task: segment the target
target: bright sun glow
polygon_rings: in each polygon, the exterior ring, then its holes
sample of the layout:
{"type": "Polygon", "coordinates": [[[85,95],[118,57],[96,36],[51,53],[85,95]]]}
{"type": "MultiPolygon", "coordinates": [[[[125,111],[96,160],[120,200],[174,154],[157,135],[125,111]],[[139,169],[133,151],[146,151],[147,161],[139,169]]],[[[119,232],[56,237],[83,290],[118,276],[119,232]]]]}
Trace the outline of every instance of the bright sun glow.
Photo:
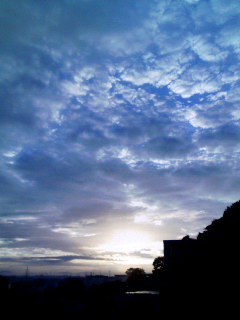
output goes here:
{"type": "Polygon", "coordinates": [[[125,231],[116,232],[109,240],[108,242],[100,246],[100,249],[106,252],[111,252],[129,254],[129,253],[142,250],[147,247],[151,246],[152,241],[151,240],[149,236],[145,233],[134,231],[125,230],[125,231]]]}
{"type": "Polygon", "coordinates": [[[117,231],[110,236],[106,242],[98,247],[97,251],[105,255],[114,260],[116,264],[121,265],[125,265],[126,267],[135,266],[140,266],[147,265],[151,266],[153,258],[153,256],[157,256],[161,250],[161,243],[153,240],[150,235],[145,232],[140,231],[124,230],[120,230],[122,231],[117,231]],[[143,256],[140,255],[143,254],[143,256]]]}

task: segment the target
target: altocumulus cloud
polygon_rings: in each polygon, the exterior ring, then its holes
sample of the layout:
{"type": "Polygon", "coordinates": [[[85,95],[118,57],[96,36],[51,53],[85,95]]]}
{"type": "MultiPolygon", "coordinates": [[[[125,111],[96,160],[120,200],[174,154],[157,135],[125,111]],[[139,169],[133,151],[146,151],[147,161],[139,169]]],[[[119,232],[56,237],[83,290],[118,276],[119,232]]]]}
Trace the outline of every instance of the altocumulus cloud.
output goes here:
{"type": "Polygon", "coordinates": [[[239,138],[240,134],[239,89],[239,19],[240,8],[239,1],[208,0],[136,1],[85,0],[79,1],[2,1],[0,5],[0,57],[1,61],[0,90],[0,151],[0,271],[22,272],[28,264],[34,272],[80,272],[96,270],[124,271],[131,261],[150,269],[153,258],[162,253],[162,239],[178,238],[186,234],[196,234],[214,218],[219,217],[226,206],[239,198],[239,138]],[[118,248],[112,239],[121,239],[120,234],[132,235],[130,230],[147,235],[141,247],[118,248]]]}

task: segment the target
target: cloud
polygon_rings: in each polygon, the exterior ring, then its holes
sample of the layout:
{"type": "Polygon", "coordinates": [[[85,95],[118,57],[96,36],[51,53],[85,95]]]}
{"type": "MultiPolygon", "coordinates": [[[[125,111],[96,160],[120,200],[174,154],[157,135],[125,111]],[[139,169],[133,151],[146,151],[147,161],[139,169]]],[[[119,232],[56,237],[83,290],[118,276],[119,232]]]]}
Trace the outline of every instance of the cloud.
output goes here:
{"type": "Polygon", "coordinates": [[[207,68],[208,67],[200,64],[198,66],[194,66],[185,72],[182,77],[172,82],[169,87],[173,92],[179,95],[184,98],[189,98],[196,94],[202,94],[215,92],[221,89],[222,85],[221,81],[219,78],[219,71],[218,67],[214,66],[207,68]]]}
{"type": "Polygon", "coordinates": [[[215,14],[219,16],[218,17],[217,22],[222,24],[227,22],[228,20],[232,19],[238,15],[240,11],[238,3],[236,1],[232,0],[229,2],[228,6],[226,6],[223,0],[212,0],[211,2],[211,6],[215,14]]]}
{"type": "Polygon", "coordinates": [[[218,152],[222,152],[226,153],[231,152],[238,152],[240,151],[239,147],[240,129],[238,125],[236,124],[230,123],[232,124],[227,124],[222,126],[215,129],[213,129],[205,130],[201,135],[200,133],[199,141],[199,145],[202,146],[206,147],[212,150],[218,150],[218,152]]]}
{"type": "Polygon", "coordinates": [[[239,25],[237,21],[236,24],[231,25],[221,30],[219,37],[217,41],[220,46],[229,50],[230,49],[232,49],[234,53],[238,55],[239,57],[239,45],[238,41],[239,37],[239,25]]]}
{"type": "Polygon", "coordinates": [[[196,36],[191,39],[191,47],[192,49],[199,57],[201,59],[204,61],[211,62],[217,62],[223,60],[227,57],[227,52],[222,51],[219,47],[213,44],[211,40],[206,37],[204,37],[196,36]]]}
{"type": "Polygon", "coordinates": [[[47,272],[47,265],[53,265],[56,271],[74,270],[109,270],[109,265],[122,273],[130,258],[128,254],[104,251],[99,255],[98,248],[109,242],[113,233],[129,229],[148,234],[152,239],[148,245],[133,252],[135,264],[145,258],[145,264],[162,249],[159,245],[163,239],[179,238],[186,233],[195,234],[214,218],[219,217],[226,206],[239,198],[238,166],[239,150],[239,37],[238,24],[239,5],[237,0],[230,0],[227,6],[222,0],[200,1],[194,0],[176,1],[112,1],[108,0],[62,1],[48,4],[42,1],[9,2],[4,0],[0,5],[0,56],[1,60],[0,91],[1,104],[0,113],[0,197],[1,271],[8,266],[12,271],[17,270],[17,261],[25,271],[26,262],[35,266],[35,270],[47,272]],[[14,251],[18,258],[12,258],[14,251]]]}
{"type": "Polygon", "coordinates": [[[149,140],[141,146],[143,151],[146,155],[155,157],[159,157],[162,159],[177,158],[181,157],[181,158],[189,154],[194,151],[195,147],[191,141],[187,136],[184,140],[184,136],[180,139],[177,137],[171,136],[169,137],[160,137],[154,138],[149,140]]]}
{"type": "Polygon", "coordinates": [[[220,126],[225,125],[234,121],[234,108],[224,101],[221,101],[221,99],[218,99],[217,103],[208,103],[203,107],[199,105],[192,109],[187,111],[185,116],[187,120],[191,123],[192,126],[199,128],[207,129],[210,128],[216,128],[220,126]],[[229,106],[229,109],[226,107],[229,106]]]}

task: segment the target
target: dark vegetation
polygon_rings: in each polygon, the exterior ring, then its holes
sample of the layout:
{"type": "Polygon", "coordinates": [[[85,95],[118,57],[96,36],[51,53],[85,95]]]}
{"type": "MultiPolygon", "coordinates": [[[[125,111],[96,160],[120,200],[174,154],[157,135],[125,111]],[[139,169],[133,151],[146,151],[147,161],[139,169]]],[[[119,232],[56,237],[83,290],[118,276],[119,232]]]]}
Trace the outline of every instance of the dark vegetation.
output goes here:
{"type": "MultiPolygon", "coordinates": [[[[89,287],[89,281],[84,278],[74,277],[60,278],[62,277],[28,277],[13,277],[9,278],[5,277],[0,277],[0,290],[1,294],[0,301],[2,315],[7,315],[7,317],[1,319],[59,319],[67,319],[65,320],[81,319],[140,319],[159,314],[159,296],[140,295],[136,296],[131,294],[125,294],[126,290],[129,290],[128,283],[115,280],[106,276],[101,283],[94,284],[94,276],[88,280],[92,283],[89,287]]],[[[143,286],[147,283],[140,282],[143,286]]],[[[140,288],[138,284],[134,288],[140,288]]]]}
{"type": "Polygon", "coordinates": [[[213,221],[210,225],[205,228],[204,232],[199,234],[195,241],[187,236],[180,241],[180,247],[175,251],[181,254],[170,254],[166,257],[167,252],[165,251],[163,274],[162,290],[164,293],[164,302],[165,314],[171,315],[177,313],[185,317],[192,317],[193,313],[200,317],[208,317],[217,318],[226,315],[227,319],[234,319],[239,317],[238,300],[239,302],[240,274],[240,261],[239,257],[240,251],[240,200],[226,209],[222,217],[213,221]]]}
{"type": "Polygon", "coordinates": [[[240,232],[240,200],[226,209],[222,218],[213,221],[195,240],[186,235],[182,240],[164,241],[164,257],[158,257],[153,260],[153,274],[146,274],[142,268],[131,268],[126,271],[127,281],[121,281],[117,278],[100,276],[83,278],[77,277],[8,277],[0,276],[0,297],[1,313],[6,319],[17,318],[30,319],[41,318],[48,319],[52,318],[69,319],[158,319],[192,318],[221,318],[225,315],[227,319],[234,319],[239,317],[240,260],[239,256],[240,232]],[[126,294],[126,291],[135,291],[138,290],[159,290],[159,295],[141,294],[126,294]]]}

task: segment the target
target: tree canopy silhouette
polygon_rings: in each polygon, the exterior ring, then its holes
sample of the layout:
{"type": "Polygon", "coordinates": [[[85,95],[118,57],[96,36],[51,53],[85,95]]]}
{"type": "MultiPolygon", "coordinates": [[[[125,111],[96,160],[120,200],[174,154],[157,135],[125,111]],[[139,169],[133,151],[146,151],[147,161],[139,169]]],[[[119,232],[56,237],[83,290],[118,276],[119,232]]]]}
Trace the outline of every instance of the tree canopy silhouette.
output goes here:
{"type": "Polygon", "coordinates": [[[239,242],[240,217],[240,201],[234,203],[229,207],[227,207],[223,214],[221,218],[213,220],[211,224],[206,227],[203,233],[199,233],[197,239],[201,241],[216,242],[220,245],[224,245],[234,240],[233,246],[235,242],[239,242]]]}
{"type": "Polygon", "coordinates": [[[160,257],[155,258],[153,262],[153,271],[152,271],[154,275],[157,275],[161,273],[162,271],[163,273],[164,267],[164,257],[162,256],[158,256],[160,257]]]}
{"type": "Polygon", "coordinates": [[[127,279],[127,283],[131,289],[136,290],[141,289],[141,288],[144,283],[145,277],[146,279],[146,274],[144,270],[145,269],[139,268],[130,268],[126,270],[126,273],[128,277],[127,279]]]}

